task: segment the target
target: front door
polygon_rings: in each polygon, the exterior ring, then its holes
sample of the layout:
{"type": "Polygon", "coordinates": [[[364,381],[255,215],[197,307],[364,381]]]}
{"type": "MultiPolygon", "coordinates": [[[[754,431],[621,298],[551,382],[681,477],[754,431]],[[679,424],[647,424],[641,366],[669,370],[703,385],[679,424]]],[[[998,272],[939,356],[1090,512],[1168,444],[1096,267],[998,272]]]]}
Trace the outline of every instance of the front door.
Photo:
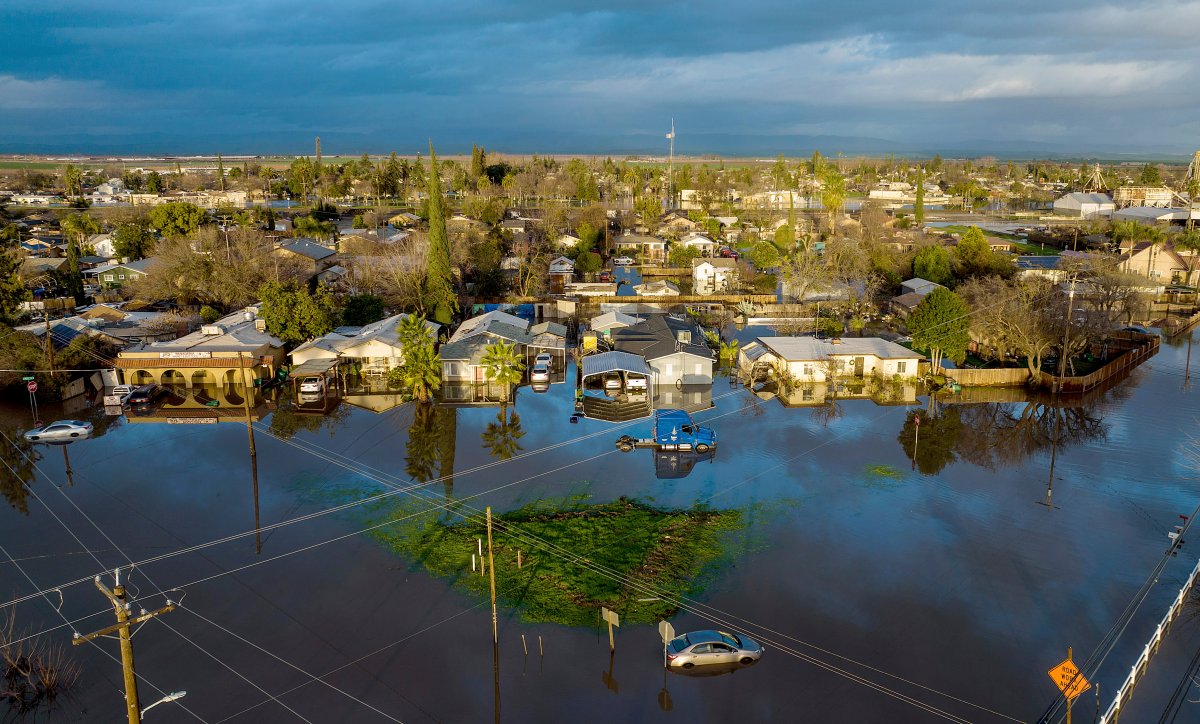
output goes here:
{"type": "Polygon", "coordinates": [[[864,372],[865,358],[860,356],[859,357],[855,357],[853,361],[854,365],[854,375],[860,377],[864,376],[864,372]]]}

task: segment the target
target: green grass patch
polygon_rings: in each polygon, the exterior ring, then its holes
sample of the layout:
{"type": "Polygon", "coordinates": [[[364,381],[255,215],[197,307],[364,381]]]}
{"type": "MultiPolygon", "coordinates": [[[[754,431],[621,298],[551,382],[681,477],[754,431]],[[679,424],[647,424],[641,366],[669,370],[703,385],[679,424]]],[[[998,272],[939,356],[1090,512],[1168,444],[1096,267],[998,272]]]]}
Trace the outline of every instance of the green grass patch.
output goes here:
{"type": "Polygon", "coordinates": [[[882,464],[870,464],[865,467],[863,481],[864,487],[887,490],[893,489],[899,486],[904,480],[904,473],[893,466],[882,464]]]}
{"type": "MultiPolygon", "coordinates": [[[[515,510],[494,515],[493,540],[498,595],[504,605],[513,608],[527,621],[579,626],[597,626],[600,605],[618,612],[628,623],[651,624],[675,614],[679,597],[699,594],[706,579],[745,545],[745,519],[740,511],[699,508],[668,510],[625,498],[593,505],[585,495],[563,499],[538,501],[515,510]],[[518,550],[523,566],[517,569],[518,550]]],[[[431,502],[394,495],[351,510],[357,522],[373,528],[367,535],[431,574],[449,579],[454,587],[485,599],[489,594],[489,578],[472,572],[472,556],[482,538],[486,556],[486,524],[481,514],[454,508],[421,514],[431,502]]],[[[365,498],[380,491],[351,486],[320,487],[311,496],[329,504],[365,498]]]]}

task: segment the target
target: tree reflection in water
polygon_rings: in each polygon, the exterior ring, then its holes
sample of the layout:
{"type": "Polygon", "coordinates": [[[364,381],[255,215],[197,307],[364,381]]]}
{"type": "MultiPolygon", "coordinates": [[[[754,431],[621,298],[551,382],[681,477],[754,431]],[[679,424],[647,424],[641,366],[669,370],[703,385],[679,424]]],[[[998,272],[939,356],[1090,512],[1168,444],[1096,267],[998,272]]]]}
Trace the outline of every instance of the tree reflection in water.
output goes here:
{"type": "Polygon", "coordinates": [[[1097,397],[1089,401],[1066,398],[1009,403],[999,402],[943,406],[934,417],[923,411],[909,413],[897,440],[922,474],[935,475],[957,459],[990,470],[1017,465],[1031,457],[1049,450],[1056,444],[1060,447],[1106,439],[1108,426],[1097,413],[1097,397]],[[922,415],[917,431],[916,415],[922,415]]]}
{"type": "Polygon", "coordinates": [[[406,450],[406,473],[419,483],[425,483],[437,477],[442,479],[446,498],[451,497],[453,486],[453,467],[455,454],[457,418],[455,408],[438,407],[429,402],[415,402],[413,423],[410,425],[406,450]]]}
{"type": "Polygon", "coordinates": [[[28,515],[28,498],[29,491],[26,486],[33,484],[35,477],[35,463],[43,457],[33,444],[25,440],[20,429],[5,426],[2,431],[13,444],[4,443],[0,439],[0,457],[5,465],[0,476],[0,489],[9,505],[24,514],[28,515]]]}
{"type": "Polygon", "coordinates": [[[512,458],[514,454],[523,450],[518,441],[526,434],[522,428],[520,419],[515,410],[508,413],[502,407],[495,421],[488,423],[482,435],[482,443],[492,456],[500,460],[507,460],[512,458]]]}

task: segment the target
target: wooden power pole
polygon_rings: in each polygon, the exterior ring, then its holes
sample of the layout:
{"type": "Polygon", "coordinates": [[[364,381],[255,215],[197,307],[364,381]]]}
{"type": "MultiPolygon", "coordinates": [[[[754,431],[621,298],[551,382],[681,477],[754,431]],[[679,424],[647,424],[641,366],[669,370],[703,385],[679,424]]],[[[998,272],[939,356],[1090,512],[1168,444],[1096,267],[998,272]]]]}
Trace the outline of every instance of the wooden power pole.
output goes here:
{"type": "Polygon", "coordinates": [[[177,605],[169,600],[167,605],[153,612],[145,612],[131,618],[129,605],[126,601],[125,587],[120,583],[120,568],[114,571],[115,583],[112,591],[105,587],[98,575],[94,580],[95,585],[112,603],[116,617],[117,623],[86,635],[76,634],[72,645],[79,645],[114,632],[119,633],[128,720],[129,724],[141,724],[141,712],[138,694],[130,626],[144,622],[175,609],[177,605]]]}
{"type": "Polygon", "coordinates": [[[492,526],[492,517],[491,506],[486,507],[487,530],[488,546],[488,566],[490,577],[491,611],[492,615],[492,627],[494,643],[498,643],[498,624],[496,600],[496,588],[495,581],[493,549],[492,526]]]}

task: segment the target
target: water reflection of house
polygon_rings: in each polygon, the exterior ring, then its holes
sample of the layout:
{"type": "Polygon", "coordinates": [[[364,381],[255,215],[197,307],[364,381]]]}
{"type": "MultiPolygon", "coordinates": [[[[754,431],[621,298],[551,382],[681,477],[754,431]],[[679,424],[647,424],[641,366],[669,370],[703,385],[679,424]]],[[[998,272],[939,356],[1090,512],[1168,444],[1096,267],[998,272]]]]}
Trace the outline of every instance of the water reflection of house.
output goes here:
{"type": "Polygon", "coordinates": [[[218,401],[221,406],[243,404],[239,391],[245,385],[252,385],[254,380],[270,378],[284,359],[284,346],[282,341],[266,332],[265,323],[257,317],[257,308],[249,308],[224,317],[176,340],[136,345],[120,352],[116,364],[124,383],[136,385],[156,383],[167,387],[180,396],[194,399],[218,401]]]}
{"type": "Polygon", "coordinates": [[[846,400],[870,400],[881,406],[914,404],[920,391],[918,384],[914,380],[900,381],[881,380],[877,378],[857,379],[850,378],[827,382],[798,383],[783,389],[775,382],[756,390],[756,394],[763,399],[775,398],[785,407],[815,407],[846,400]]]}
{"type": "Polygon", "coordinates": [[[691,413],[706,410],[714,406],[712,399],[712,385],[694,385],[672,386],[656,385],[652,390],[652,403],[655,409],[681,409],[691,413]]]}

